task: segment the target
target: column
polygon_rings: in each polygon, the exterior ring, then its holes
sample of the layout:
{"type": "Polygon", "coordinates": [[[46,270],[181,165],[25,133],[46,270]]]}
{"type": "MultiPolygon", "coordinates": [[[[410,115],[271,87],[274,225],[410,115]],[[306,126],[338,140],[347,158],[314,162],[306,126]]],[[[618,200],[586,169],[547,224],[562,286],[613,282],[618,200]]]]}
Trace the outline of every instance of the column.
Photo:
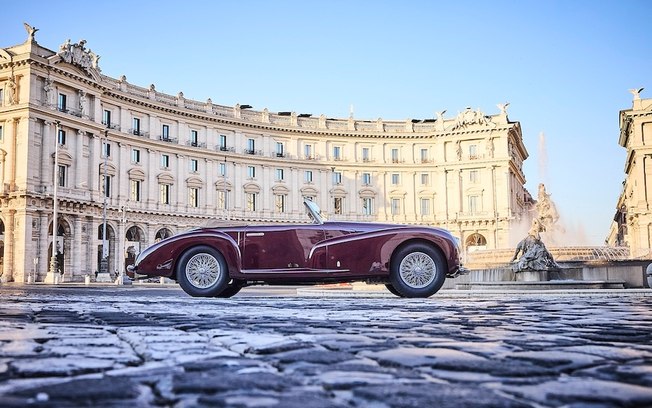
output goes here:
{"type": "Polygon", "coordinates": [[[13,281],[14,265],[15,238],[14,236],[15,214],[15,210],[11,209],[7,211],[7,216],[5,226],[5,243],[3,273],[0,278],[0,282],[9,282],[13,281]]]}
{"type": "Polygon", "coordinates": [[[37,275],[34,280],[39,282],[38,278],[42,276],[44,281],[49,267],[48,248],[49,239],[48,226],[48,214],[43,212],[39,212],[38,217],[39,228],[37,257],[38,261],[37,268],[37,275]]]}
{"type": "Polygon", "coordinates": [[[85,252],[83,246],[84,242],[82,234],[82,221],[80,215],[77,214],[73,216],[72,235],[72,242],[73,242],[71,254],[71,266],[70,271],[66,271],[68,275],[66,281],[75,281],[75,274],[81,274],[83,264],[82,259],[83,253],[85,252]]]}

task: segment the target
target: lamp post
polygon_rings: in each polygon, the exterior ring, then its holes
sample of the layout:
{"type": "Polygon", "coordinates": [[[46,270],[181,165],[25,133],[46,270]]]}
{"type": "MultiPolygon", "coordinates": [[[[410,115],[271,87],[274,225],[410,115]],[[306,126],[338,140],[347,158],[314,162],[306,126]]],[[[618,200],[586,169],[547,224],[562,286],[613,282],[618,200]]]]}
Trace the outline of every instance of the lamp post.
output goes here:
{"type": "Polygon", "coordinates": [[[108,263],[109,249],[107,241],[107,197],[109,193],[109,187],[107,171],[108,163],[108,130],[104,130],[104,139],[102,151],[104,161],[103,178],[103,207],[102,240],[102,253],[100,263],[100,270],[96,280],[99,282],[110,282],[111,280],[108,271],[108,263]]]}
{"type": "Polygon", "coordinates": [[[224,215],[225,213],[224,220],[229,219],[228,209],[227,188],[227,174],[226,176],[227,170],[227,159],[225,156],[224,160],[223,177],[223,191],[224,211],[224,215]]]}
{"type": "Polygon", "coordinates": [[[58,200],[59,170],[58,151],[60,127],[60,121],[56,121],[54,163],[54,172],[53,176],[54,180],[53,191],[53,218],[52,241],[52,248],[48,275],[46,278],[46,283],[50,283],[55,284],[59,283],[57,254],[58,250],[57,248],[58,222],[58,200]]]}
{"type": "Polygon", "coordinates": [[[107,190],[109,188],[107,179],[108,155],[108,130],[105,130],[104,135],[104,139],[103,154],[104,158],[103,175],[103,227],[102,246],[101,273],[108,273],[108,261],[109,249],[107,243],[107,197],[109,193],[107,190]]]}

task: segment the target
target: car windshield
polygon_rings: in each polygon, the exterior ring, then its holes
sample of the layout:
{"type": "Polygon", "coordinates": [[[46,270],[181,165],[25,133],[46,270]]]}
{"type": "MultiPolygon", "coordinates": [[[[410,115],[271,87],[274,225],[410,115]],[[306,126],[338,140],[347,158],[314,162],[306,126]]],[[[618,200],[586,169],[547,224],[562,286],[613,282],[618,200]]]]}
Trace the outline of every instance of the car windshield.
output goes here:
{"type": "Polygon", "coordinates": [[[304,204],[306,208],[308,215],[313,223],[320,225],[324,223],[326,219],[321,212],[319,206],[313,201],[308,199],[304,199],[304,204]]]}

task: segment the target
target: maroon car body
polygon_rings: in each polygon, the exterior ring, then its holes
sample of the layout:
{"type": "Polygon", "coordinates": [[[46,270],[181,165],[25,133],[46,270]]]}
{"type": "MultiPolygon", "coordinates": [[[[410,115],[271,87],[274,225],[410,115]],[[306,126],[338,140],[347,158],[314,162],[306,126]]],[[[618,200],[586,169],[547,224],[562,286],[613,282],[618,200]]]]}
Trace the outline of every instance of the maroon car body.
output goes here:
{"type": "Polygon", "coordinates": [[[139,254],[134,265],[129,266],[128,272],[131,277],[167,277],[177,280],[185,291],[194,296],[211,296],[228,297],[238,292],[242,287],[257,284],[306,284],[360,281],[385,283],[390,291],[400,296],[415,297],[429,296],[440,288],[446,276],[453,277],[464,271],[460,264],[457,240],[446,230],[428,227],[372,223],[340,222],[323,222],[318,209],[313,202],[307,202],[306,206],[315,223],[309,224],[269,225],[222,225],[198,228],[170,237],[151,246],[139,254]],[[403,287],[406,275],[413,283],[403,287]]]}

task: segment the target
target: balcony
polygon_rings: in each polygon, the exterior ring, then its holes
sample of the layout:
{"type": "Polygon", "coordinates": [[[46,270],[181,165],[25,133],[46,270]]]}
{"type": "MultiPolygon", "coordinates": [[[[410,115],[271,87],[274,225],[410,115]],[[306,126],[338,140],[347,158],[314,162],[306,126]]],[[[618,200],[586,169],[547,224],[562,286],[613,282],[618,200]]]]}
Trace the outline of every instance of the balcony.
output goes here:
{"type": "Polygon", "coordinates": [[[234,152],[235,150],[235,148],[234,147],[230,147],[218,145],[214,148],[218,151],[227,152],[234,152]]]}
{"type": "Polygon", "coordinates": [[[128,133],[138,136],[146,137],[150,134],[139,129],[134,129],[132,128],[131,130],[130,128],[128,133]]]}
{"type": "Polygon", "coordinates": [[[263,155],[263,154],[262,150],[256,150],[248,149],[244,149],[244,154],[253,155],[263,155]]]}
{"type": "Polygon", "coordinates": [[[176,143],[179,141],[175,138],[171,138],[168,136],[161,135],[160,137],[159,135],[159,140],[170,143],[176,143]]]}
{"type": "Polygon", "coordinates": [[[102,124],[108,129],[120,130],[120,125],[116,124],[111,124],[110,122],[102,121],[102,124]]]}
{"type": "Polygon", "coordinates": [[[286,157],[286,154],[281,152],[277,152],[275,155],[275,157],[280,158],[282,158],[286,157]]]}
{"type": "Polygon", "coordinates": [[[188,141],[187,140],[186,145],[193,147],[197,147],[204,148],[206,147],[206,143],[194,141],[188,141]]]}

